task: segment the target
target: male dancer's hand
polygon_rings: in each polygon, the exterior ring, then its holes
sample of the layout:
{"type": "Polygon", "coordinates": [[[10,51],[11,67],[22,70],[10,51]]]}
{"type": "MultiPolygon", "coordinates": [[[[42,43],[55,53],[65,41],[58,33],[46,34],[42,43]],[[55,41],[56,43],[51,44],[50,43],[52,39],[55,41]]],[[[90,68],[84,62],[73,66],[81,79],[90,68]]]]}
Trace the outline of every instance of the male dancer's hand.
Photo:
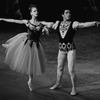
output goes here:
{"type": "Polygon", "coordinates": [[[96,21],[96,26],[98,27],[100,23],[99,21],[96,21]]]}

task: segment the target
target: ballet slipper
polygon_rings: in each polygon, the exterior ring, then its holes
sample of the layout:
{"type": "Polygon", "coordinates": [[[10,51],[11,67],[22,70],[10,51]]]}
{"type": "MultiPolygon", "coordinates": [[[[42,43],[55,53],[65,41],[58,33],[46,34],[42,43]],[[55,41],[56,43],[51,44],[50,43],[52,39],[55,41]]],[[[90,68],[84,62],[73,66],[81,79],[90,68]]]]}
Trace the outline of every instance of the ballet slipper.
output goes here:
{"type": "Polygon", "coordinates": [[[60,85],[61,84],[56,84],[53,86],[49,88],[52,90],[57,89],[60,85]]]}
{"type": "Polygon", "coordinates": [[[71,95],[74,96],[76,95],[76,91],[74,90],[72,90],[71,95]]]}
{"type": "Polygon", "coordinates": [[[3,47],[5,47],[5,44],[2,44],[3,47]]]}
{"type": "Polygon", "coordinates": [[[31,81],[29,79],[28,84],[29,90],[32,91],[33,90],[32,87],[31,81]]]}

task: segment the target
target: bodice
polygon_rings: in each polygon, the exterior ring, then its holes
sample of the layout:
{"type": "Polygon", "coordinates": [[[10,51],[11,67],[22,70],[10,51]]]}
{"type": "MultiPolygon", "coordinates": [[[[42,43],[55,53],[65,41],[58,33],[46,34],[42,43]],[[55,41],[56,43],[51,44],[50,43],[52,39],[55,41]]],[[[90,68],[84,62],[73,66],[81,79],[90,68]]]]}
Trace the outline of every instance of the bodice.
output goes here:
{"type": "Polygon", "coordinates": [[[28,33],[27,37],[28,35],[28,39],[35,41],[38,41],[40,37],[41,33],[42,35],[43,24],[40,23],[37,25],[32,24],[29,20],[27,27],[28,33]]]}

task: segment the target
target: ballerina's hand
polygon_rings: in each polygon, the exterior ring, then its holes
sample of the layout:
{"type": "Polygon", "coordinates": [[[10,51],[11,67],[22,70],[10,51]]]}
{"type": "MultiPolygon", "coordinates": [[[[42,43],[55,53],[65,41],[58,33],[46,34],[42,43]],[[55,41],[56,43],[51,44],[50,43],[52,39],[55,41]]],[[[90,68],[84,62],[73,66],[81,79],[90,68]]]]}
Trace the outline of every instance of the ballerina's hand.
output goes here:
{"type": "Polygon", "coordinates": [[[53,24],[52,28],[55,29],[57,28],[59,21],[58,20],[53,24]]]}
{"type": "Polygon", "coordinates": [[[45,25],[42,31],[44,35],[46,33],[48,36],[49,34],[49,30],[45,25]]]}
{"type": "Polygon", "coordinates": [[[0,18],[0,21],[2,21],[2,18],[0,18]]]}

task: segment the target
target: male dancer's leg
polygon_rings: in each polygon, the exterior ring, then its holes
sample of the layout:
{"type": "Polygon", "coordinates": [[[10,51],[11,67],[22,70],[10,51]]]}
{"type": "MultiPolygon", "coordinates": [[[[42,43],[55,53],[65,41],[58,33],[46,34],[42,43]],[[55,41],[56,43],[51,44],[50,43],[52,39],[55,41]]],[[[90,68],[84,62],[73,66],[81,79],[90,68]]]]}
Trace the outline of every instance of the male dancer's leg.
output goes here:
{"type": "Polygon", "coordinates": [[[76,82],[75,71],[75,66],[76,54],[76,50],[70,50],[68,53],[67,57],[68,61],[68,69],[70,76],[72,84],[72,88],[71,95],[76,95],[75,82],[76,84],[75,80],[76,82]]]}
{"type": "Polygon", "coordinates": [[[52,87],[49,89],[56,89],[60,84],[63,73],[63,71],[66,59],[67,59],[67,55],[66,57],[67,54],[64,52],[59,50],[58,56],[58,60],[57,71],[57,77],[56,84],[52,87]]]}

